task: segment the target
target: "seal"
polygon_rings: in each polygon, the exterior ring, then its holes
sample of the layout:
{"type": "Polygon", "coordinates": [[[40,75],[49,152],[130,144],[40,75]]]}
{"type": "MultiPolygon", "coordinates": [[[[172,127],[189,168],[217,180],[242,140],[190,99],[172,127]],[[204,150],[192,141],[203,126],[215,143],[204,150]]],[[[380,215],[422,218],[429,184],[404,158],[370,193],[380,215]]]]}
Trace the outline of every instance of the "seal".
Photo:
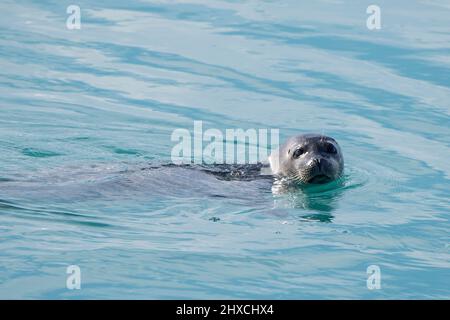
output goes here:
{"type": "Polygon", "coordinates": [[[304,184],[315,184],[329,182],[341,177],[344,167],[344,161],[341,149],[336,140],[327,136],[316,134],[304,134],[291,137],[268,157],[272,174],[286,181],[304,184]]]}

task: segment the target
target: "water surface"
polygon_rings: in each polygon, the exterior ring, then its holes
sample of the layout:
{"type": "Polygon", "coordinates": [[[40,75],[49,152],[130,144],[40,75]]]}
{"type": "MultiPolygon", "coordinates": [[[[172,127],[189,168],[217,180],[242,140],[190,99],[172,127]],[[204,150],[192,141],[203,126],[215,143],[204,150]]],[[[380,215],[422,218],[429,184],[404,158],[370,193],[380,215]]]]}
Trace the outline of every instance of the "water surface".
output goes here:
{"type": "Polygon", "coordinates": [[[449,184],[450,176],[449,116],[450,112],[450,7],[447,1],[379,1],[382,17],[382,30],[371,31],[366,28],[366,2],[346,1],[80,1],[82,30],[67,30],[65,1],[7,1],[0,3],[0,283],[0,298],[53,299],[98,298],[257,298],[261,299],[360,298],[450,298],[449,184]],[[170,135],[177,127],[192,130],[194,120],[202,120],[206,128],[280,128],[281,140],[296,133],[319,132],[335,137],[342,147],[346,162],[344,184],[277,196],[272,193],[270,180],[227,181],[198,170],[178,168],[150,169],[154,163],[169,163],[172,146],[170,135]],[[66,289],[66,267],[77,264],[82,270],[82,290],[66,289]],[[370,264],[381,267],[381,290],[368,290],[366,269],[370,264]]]}

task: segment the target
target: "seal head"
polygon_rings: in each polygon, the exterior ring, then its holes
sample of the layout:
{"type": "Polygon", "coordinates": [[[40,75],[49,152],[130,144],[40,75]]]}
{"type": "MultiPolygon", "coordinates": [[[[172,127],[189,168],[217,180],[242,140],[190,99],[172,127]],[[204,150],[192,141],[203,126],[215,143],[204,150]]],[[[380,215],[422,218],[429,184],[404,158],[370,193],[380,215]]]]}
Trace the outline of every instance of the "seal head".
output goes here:
{"type": "Polygon", "coordinates": [[[338,178],[342,175],[344,165],[344,161],[341,150],[337,142],[332,138],[327,136],[316,134],[306,134],[290,137],[288,140],[269,156],[270,166],[273,174],[280,177],[285,178],[289,181],[305,184],[313,184],[329,182],[338,178]]]}

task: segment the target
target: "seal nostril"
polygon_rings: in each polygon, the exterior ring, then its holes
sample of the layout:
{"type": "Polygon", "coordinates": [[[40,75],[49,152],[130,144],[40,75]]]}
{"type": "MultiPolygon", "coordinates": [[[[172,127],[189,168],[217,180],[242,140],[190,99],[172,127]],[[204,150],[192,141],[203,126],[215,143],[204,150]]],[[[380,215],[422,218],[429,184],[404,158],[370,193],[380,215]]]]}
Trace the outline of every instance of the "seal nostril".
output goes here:
{"type": "Polygon", "coordinates": [[[320,169],[321,164],[321,160],[320,158],[317,158],[313,159],[313,164],[319,167],[320,169]]]}

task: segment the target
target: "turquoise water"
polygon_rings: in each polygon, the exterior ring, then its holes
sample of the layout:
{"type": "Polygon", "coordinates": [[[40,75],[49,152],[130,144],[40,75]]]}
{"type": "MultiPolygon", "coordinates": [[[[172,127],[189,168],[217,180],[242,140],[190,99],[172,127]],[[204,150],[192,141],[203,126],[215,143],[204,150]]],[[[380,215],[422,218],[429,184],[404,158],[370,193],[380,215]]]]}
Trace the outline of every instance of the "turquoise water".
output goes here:
{"type": "Polygon", "coordinates": [[[59,1],[1,1],[0,29],[0,298],[74,299],[79,298],[266,298],[270,299],[351,298],[450,298],[449,182],[450,178],[450,6],[447,1],[377,1],[381,9],[381,30],[368,30],[366,7],[373,2],[303,1],[75,1],[81,8],[81,30],[66,29],[68,3],[59,1]],[[232,181],[220,180],[204,171],[170,167],[152,169],[152,165],[170,161],[172,131],[178,128],[192,129],[194,120],[202,120],[206,128],[280,128],[280,140],[297,133],[320,132],[337,138],[347,160],[342,184],[313,188],[279,196],[272,194],[270,180],[232,181]],[[81,290],[66,289],[66,267],[77,264],[81,270],[81,290]],[[376,264],[381,269],[381,289],[368,290],[366,268],[376,264]]]}

